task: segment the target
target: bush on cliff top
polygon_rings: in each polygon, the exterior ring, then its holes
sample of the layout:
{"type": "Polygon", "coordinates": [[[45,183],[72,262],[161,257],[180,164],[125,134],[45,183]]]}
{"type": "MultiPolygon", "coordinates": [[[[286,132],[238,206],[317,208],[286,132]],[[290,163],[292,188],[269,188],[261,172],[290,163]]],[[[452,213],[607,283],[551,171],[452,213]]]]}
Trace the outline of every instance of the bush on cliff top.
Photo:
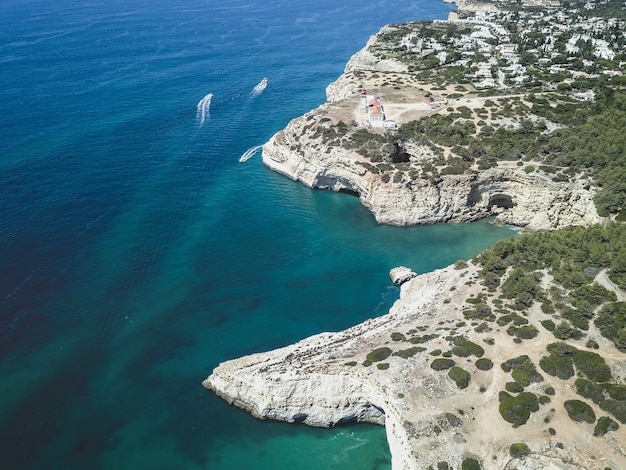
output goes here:
{"type": "Polygon", "coordinates": [[[457,366],[453,366],[448,370],[448,375],[456,384],[458,388],[463,389],[468,387],[471,378],[469,373],[463,369],[457,366]]]}
{"type": "Polygon", "coordinates": [[[378,362],[387,359],[391,355],[392,351],[389,347],[382,347],[377,349],[376,349],[367,354],[366,359],[371,362],[378,362]]]}

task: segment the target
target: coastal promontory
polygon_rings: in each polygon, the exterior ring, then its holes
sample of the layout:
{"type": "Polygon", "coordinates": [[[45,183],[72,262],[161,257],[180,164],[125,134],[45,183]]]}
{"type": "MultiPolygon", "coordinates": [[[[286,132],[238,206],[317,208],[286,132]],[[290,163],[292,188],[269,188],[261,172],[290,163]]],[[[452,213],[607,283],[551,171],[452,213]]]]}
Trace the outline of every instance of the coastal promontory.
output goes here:
{"type": "Polygon", "coordinates": [[[401,225],[472,221],[492,215],[496,222],[525,227],[527,233],[501,242],[477,256],[420,276],[406,266],[391,271],[390,281],[400,286],[400,296],[388,313],[340,332],[318,334],[286,347],[227,361],[217,366],[202,385],[257,417],[325,427],[354,422],[370,422],[385,425],[394,469],[626,469],[626,225],[621,223],[626,217],[626,96],[622,92],[626,13],[620,1],[583,2],[464,3],[447,21],[417,22],[385,26],[348,63],[342,76],[328,87],[326,104],[292,121],[263,146],[264,164],[312,188],[340,191],[359,197],[380,223],[401,225]]]}

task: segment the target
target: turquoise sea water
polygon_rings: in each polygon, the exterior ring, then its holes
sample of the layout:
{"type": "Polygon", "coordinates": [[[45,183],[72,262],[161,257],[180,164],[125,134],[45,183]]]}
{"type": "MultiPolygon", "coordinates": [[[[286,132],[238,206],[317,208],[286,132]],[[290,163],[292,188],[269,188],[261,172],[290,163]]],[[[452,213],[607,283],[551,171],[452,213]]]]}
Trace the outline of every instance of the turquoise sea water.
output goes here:
{"type": "Polygon", "coordinates": [[[0,331],[0,454],[3,468],[228,469],[389,469],[389,455],[382,427],[360,425],[327,430],[260,421],[228,405],[200,386],[217,363],[237,356],[278,347],[319,332],[342,329],[387,311],[399,292],[389,284],[387,271],[400,263],[423,273],[472,255],[512,232],[483,222],[470,225],[403,228],[377,226],[355,197],[310,190],[262,167],[258,153],[244,164],[237,160],[248,149],[261,144],[290,120],[324,102],[324,87],[341,73],[346,61],[383,23],[445,17],[451,6],[435,1],[264,1],[102,1],[0,0],[0,331]],[[202,123],[195,105],[209,92],[214,97],[202,123]],[[256,97],[250,91],[265,76],[271,84],[256,97]]]}

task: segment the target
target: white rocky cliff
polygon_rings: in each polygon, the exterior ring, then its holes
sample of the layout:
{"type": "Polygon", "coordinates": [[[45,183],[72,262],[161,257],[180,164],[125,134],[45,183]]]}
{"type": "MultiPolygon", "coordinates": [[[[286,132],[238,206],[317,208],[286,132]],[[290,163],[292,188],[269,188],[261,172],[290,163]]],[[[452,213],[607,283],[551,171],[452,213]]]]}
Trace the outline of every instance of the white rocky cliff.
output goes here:
{"type": "MultiPolygon", "coordinates": [[[[312,188],[326,189],[357,194],[363,204],[372,212],[379,223],[398,225],[409,225],[445,222],[467,222],[497,214],[497,222],[535,229],[553,229],[574,225],[587,225],[601,221],[593,202],[593,193],[585,180],[570,182],[555,182],[547,175],[538,172],[526,174],[523,169],[512,167],[497,167],[467,175],[448,175],[433,179],[419,178],[397,182],[383,180],[380,175],[369,171],[362,157],[352,150],[337,145],[327,145],[314,134],[315,124],[319,127],[332,105],[326,104],[305,116],[295,119],[270,139],[263,147],[263,161],[268,167],[312,188]]],[[[419,166],[419,159],[415,158],[411,165],[419,166]]]]}
{"type": "MultiPolygon", "coordinates": [[[[481,332],[464,322],[462,311],[468,299],[485,292],[477,279],[477,267],[470,263],[410,278],[404,268],[390,273],[394,278],[400,273],[409,279],[400,286],[400,298],[387,314],[340,332],[315,335],[285,348],[235,359],[220,364],[202,384],[230,403],[244,409],[259,418],[304,423],[315,426],[331,426],[338,423],[363,421],[384,424],[391,453],[393,470],[419,470],[437,467],[441,461],[458,470],[467,457],[480,461],[484,470],[552,468],[556,470],[620,468],[625,459],[621,447],[626,431],[622,428],[606,439],[590,439],[592,424],[582,428],[573,424],[563,409],[563,400],[572,395],[572,386],[566,381],[548,381],[556,389],[551,402],[540,407],[523,426],[516,427],[502,419],[498,411],[499,397],[510,376],[498,362],[521,354],[520,345],[502,328],[481,332]],[[448,348],[456,333],[484,347],[484,357],[494,360],[493,368],[478,367],[475,357],[454,357],[454,361],[469,374],[469,384],[459,387],[446,372],[432,366],[448,348]],[[515,442],[525,442],[533,453],[522,459],[510,457],[509,448],[515,442]],[[549,425],[559,430],[556,439],[547,431],[549,425]]],[[[535,338],[525,343],[522,351],[537,363],[547,344],[555,340],[545,329],[535,338]]],[[[541,382],[526,387],[527,391],[541,395],[549,383],[541,382]]],[[[530,318],[542,315],[538,306],[530,318]]]]}

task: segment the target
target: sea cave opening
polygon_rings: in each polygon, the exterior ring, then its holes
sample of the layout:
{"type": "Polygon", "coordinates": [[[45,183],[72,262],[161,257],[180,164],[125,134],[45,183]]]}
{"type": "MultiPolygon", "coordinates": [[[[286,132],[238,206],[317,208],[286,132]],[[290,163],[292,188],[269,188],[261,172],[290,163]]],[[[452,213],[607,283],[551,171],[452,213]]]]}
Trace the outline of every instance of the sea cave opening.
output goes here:
{"type": "Polygon", "coordinates": [[[488,207],[489,210],[493,210],[494,208],[505,209],[509,209],[514,208],[515,204],[510,196],[505,194],[495,194],[490,197],[488,207]]]}

